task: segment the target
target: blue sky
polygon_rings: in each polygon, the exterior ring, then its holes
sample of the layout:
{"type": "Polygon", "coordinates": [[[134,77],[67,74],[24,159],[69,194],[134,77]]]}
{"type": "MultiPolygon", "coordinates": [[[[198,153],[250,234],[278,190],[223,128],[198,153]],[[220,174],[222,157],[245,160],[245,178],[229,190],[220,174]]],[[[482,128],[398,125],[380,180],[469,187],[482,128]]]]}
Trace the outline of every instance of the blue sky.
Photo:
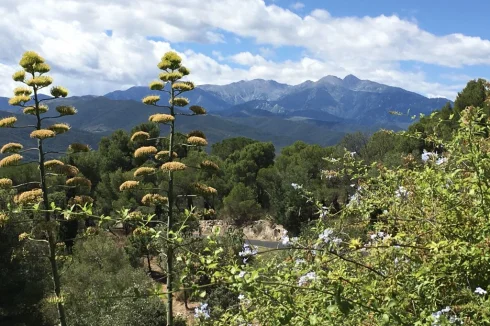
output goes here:
{"type": "Polygon", "coordinates": [[[10,77],[23,50],[37,50],[52,64],[54,75],[76,95],[87,94],[99,94],[136,85],[144,85],[156,75],[155,64],[165,51],[174,50],[180,53],[193,72],[192,78],[197,84],[208,83],[221,84],[256,78],[271,79],[290,84],[297,84],[307,80],[317,80],[326,75],[335,75],[342,78],[349,74],[386,84],[401,87],[431,97],[441,96],[453,99],[470,78],[490,78],[490,25],[486,17],[490,9],[490,1],[418,0],[403,1],[391,0],[306,0],[300,1],[278,0],[182,0],[178,1],[156,0],[115,0],[108,2],[93,0],[72,0],[61,7],[49,0],[25,0],[0,2],[0,12],[3,18],[0,22],[0,96],[8,96],[13,84],[10,77]],[[35,17],[26,13],[39,10],[45,13],[42,17],[35,17]]]}

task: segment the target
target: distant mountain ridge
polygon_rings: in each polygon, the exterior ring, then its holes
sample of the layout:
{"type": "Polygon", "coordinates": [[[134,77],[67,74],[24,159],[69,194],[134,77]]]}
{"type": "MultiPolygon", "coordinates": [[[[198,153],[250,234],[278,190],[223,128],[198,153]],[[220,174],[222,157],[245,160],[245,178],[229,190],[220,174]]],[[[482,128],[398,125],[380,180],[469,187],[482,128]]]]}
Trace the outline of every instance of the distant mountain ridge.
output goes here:
{"type": "MultiPolygon", "coordinates": [[[[333,76],[326,76],[315,82],[307,81],[294,86],[279,83],[275,81],[259,79],[232,83],[227,85],[201,85],[191,92],[185,94],[193,105],[200,105],[206,108],[209,114],[205,116],[178,119],[178,130],[184,132],[199,129],[207,135],[210,145],[229,137],[243,136],[263,141],[272,141],[278,149],[299,140],[324,146],[336,144],[346,133],[358,131],[373,132],[381,128],[400,130],[407,127],[411,122],[410,118],[391,115],[390,110],[405,112],[410,108],[410,114],[429,113],[444,106],[449,100],[445,99],[430,99],[418,94],[401,89],[365,80],[349,75],[343,79],[333,76]]],[[[55,147],[60,150],[72,141],[88,142],[94,148],[102,136],[106,136],[118,129],[130,130],[139,123],[147,122],[149,115],[165,110],[157,107],[144,105],[140,99],[151,94],[159,94],[165,102],[165,93],[151,91],[146,87],[136,86],[128,89],[111,92],[103,96],[86,95],[54,100],[46,102],[52,111],[58,105],[74,105],[78,111],[78,115],[60,118],[56,121],[66,122],[73,127],[72,131],[52,141],[61,143],[55,147]]],[[[0,98],[0,118],[15,113],[19,115],[19,122],[28,122],[29,118],[21,115],[22,109],[8,105],[8,98],[0,98]]],[[[25,136],[22,129],[0,129],[0,143],[6,143],[14,139],[18,141],[25,136]]]]}
{"type": "MultiPolygon", "coordinates": [[[[329,75],[322,78],[315,82],[307,81],[294,86],[280,83],[272,80],[255,79],[248,81],[240,81],[225,85],[213,85],[207,84],[198,86],[188,96],[192,103],[204,106],[211,113],[227,116],[265,116],[264,110],[281,116],[323,120],[331,120],[332,116],[350,123],[366,125],[375,125],[381,122],[409,121],[408,117],[395,119],[388,111],[399,111],[405,114],[410,109],[410,114],[429,113],[444,106],[450,100],[441,98],[428,98],[416,93],[399,88],[357,78],[353,75],[349,75],[342,79],[338,77],[329,75]]],[[[140,101],[144,96],[156,93],[144,86],[131,88],[125,91],[117,91],[106,94],[108,98],[140,101]]]]}

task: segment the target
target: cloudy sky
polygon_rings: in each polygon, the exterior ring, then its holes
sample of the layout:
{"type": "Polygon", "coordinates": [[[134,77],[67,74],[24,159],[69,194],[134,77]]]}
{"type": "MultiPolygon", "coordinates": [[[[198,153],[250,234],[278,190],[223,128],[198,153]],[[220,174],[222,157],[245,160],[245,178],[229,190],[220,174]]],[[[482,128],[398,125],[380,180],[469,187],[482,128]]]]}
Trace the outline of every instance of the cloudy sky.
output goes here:
{"type": "Polygon", "coordinates": [[[9,96],[16,83],[11,80],[11,74],[18,69],[18,62],[24,50],[38,51],[51,66],[55,83],[68,87],[72,95],[99,94],[136,85],[145,85],[158,75],[156,64],[165,51],[174,50],[181,53],[196,83],[224,84],[241,80],[260,78],[295,84],[329,75],[344,76],[353,74],[361,78],[401,87],[432,97],[441,96],[453,99],[469,79],[490,77],[490,30],[487,16],[490,11],[490,0],[415,0],[405,1],[383,0],[304,0],[300,2],[287,0],[61,0],[0,0],[0,96],[9,96]]]}

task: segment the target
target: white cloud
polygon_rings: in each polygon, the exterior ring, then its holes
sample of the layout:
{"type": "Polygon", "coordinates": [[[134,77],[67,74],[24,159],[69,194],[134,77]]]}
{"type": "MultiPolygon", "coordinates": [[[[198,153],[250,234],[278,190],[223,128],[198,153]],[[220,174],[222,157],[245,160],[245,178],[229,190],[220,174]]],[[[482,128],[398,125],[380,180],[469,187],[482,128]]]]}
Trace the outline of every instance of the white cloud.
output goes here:
{"type": "Polygon", "coordinates": [[[174,42],[224,43],[230,36],[231,43],[219,45],[230,50],[243,39],[250,39],[263,46],[259,53],[244,52],[228,55],[215,52],[212,57],[190,50],[184,52],[187,65],[193,69],[193,79],[200,82],[221,84],[242,79],[263,78],[294,84],[309,79],[314,80],[330,74],[342,77],[351,73],[359,77],[406,88],[426,95],[441,94],[453,98],[462,81],[450,80],[458,84],[448,86],[427,81],[427,77],[421,70],[401,71],[398,62],[406,60],[449,67],[463,67],[467,65],[490,65],[490,41],[460,34],[437,36],[421,29],[415,21],[408,21],[395,16],[361,17],[333,17],[328,11],[317,9],[302,17],[276,4],[267,5],[261,0],[183,0],[176,2],[161,0],[114,0],[106,2],[95,0],[67,0],[61,5],[56,0],[2,0],[0,7],[0,95],[8,95],[12,85],[10,78],[23,51],[32,49],[40,52],[52,66],[56,82],[68,86],[74,94],[100,94],[131,85],[144,85],[157,75],[156,64],[163,53],[171,49],[174,42]],[[282,46],[293,46],[303,48],[306,56],[296,62],[271,60],[272,54],[266,51],[282,46]],[[244,66],[238,70],[226,64],[226,59],[244,66]],[[148,41],[146,36],[162,37],[166,42],[148,41]],[[104,30],[113,30],[112,37],[106,36],[104,30]],[[42,13],[42,15],[32,15],[28,13],[42,13]]]}
{"type": "Polygon", "coordinates": [[[300,10],[304,8],[305,7],[304,3],[300,2],[296,2],[292,4],[291,4],[290,8],[294,10],[300,10]]]}

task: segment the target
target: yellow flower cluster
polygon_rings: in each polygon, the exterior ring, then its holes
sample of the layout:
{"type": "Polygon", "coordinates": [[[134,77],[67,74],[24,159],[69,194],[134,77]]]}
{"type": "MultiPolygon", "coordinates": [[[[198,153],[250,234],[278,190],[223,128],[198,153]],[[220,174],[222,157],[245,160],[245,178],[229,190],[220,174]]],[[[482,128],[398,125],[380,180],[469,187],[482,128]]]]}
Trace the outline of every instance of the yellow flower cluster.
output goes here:
{"type": "Polygon", "coordinates": [[[149,117],[149,121],[157,123],[168,123],[175,120],[175,119],[172,115],[166,114],[154,114],[149,117]]]}
{"type": "Polygon", "coordinates": [[[70,127],[68,124],[62,123],[57,123],[47,128],[52,131],[53,131],[57,134],[61,134],[66,132],[69,131],[70,127]]]}
{"type": "Polygon", "coordinates": [[[195,115],[203,115],[207,113],[205,109],[203,107],[195,105],[194,105],[189,108],[195,115]]]}
{"type": "MultiPolygon", "coordinates": [[[[158,160],[167,160],[169,157],[169,151],[165,150],[163,151],[161,151],[156,154],[155,157],[158,160]]],[[[178,158],[178,154],[175,152],[172,153],[173,158],[178,158]]]]}
{"type": "Polygon", "coordinates": [[[43,88],[48,86],[52,84],[53,80],[51,77],[47,76],[38,76],[25,81],[26,85],[33,87],[35,86],[39,88],[43,88]]]}
{"type": "Polygon", "coordinates": [[[18,87],[14,89],[14,95],[17,96],[24,95],[28,96],[32,94],[32,90],[30,88],[24,87],[18,87]]]}
{"type": "Polygon", "coordinates": [[[0,189],[8,189],[12,187],[13,183],[13,181],[11,179],[7,178],[0,178],[0,189]]]}
{"type": "Polygon", "coordinates": [[[195,189],[198,193],[205,194],[217,194],[217,190],[215,188],[199,183],[194,183],[193,185],[195,189]]]}
{"type": "Polygon", "coordinates": [[[182,97],[176,97],[172,100],[171,98],[169,101],[170,104],[173,105],[180,107],[183,107],[189,104],[189,99],[182,97]]]}
{"type": "Polygon", "coordinates": [[[56,134],[54,131],[47,129],[41,129],[39,130],[35,130],[31,132],[30,137],[32,138],[36,138],[42,140],[49,138],[52,138],[56,136],[56,134]]]}
{"type": "Polygon", "coordinates": [[[142,199],[141,201],[143,205],[147,206],[151,206],[155,205],[164,204],[168,202],[168,198],[160,195],[158,194],[146,194],[142,199]]]}
{"type": "Polygon", "coordinates": [[[146,132],[142,131],[138,131],[134,133],[131,138],[131,141],[136,142],[141,141],[145,141],[149,139],[150,138],[150,134],[146,132]]]}
{"type": "Polygon", "coordinates": [[[83,207],[86,204],[91,204],[95,201],[94,200],[92,197],[84,195],[79,195],[81,196],[76,196],[72,198],[69,199],[68,204],[71,205],[79,205],[83,207]]]}
{"type": "Polygon", "coordinates": [[[0,149],[0,153],[15,153],[23,149],[23,145],[22,145],[19,143],[7,143],[0,149]]]}
{"type": "Polygon", "coordinates": [[[200,137],[194,136],[192,136],[188,138],[187,141],[189,144],[197,146],[204,146],[208,145],[206,139],[200,137]]]}
{"type": "Polygon", "coordinates": [[[150,81],[149,88],[152,90],[162,90],[164,88],[165,84],[161,81],[152,81],[151,83],[150,81]]]}
{"type": "Polygon", "coordinates": [[[72,106],[58,106],[57,105],[56,110],[61,116],[71,115],[75,115],[77,112],[77,110],[72,106]]]}
{"type": "Polygon", "coordinates": [[[201,162],[200,167],[203,168],[214,170],[219,170],[219,166],[215,163],[209,160],[204,160],[206,161],[201,162]]]}
{"type": "MultiPolygon", "coordinates": [[[[32,107],[27,107],[23,109],[23,113],[26,114],[32,115],[36,115],[36,107],[30,106],[32,107]]],[[[39,113],[40,114],[46,113],[48,110],[48,106],[44,105],[39,105],[38,110],[37,110],[39,113]]]]}
{"type": "Polygon", "coordinates": [[[66,181],[66,185],[71,186],[80,187],[84,187],[91,188],[92,186],[92,185],[91,181],[84,177],[72,177],[66,181]]]}
{"type": "Polygon", "coordinates": [[[160,100],[160,96],[156,95],[149,95],[151,96],[147,96],[144,98],[142,100],[143,103],[149,105],[156,105],[156,103],[160,100]]]}
{"type": "Polygon", "coordinates": [[[42,189],[34,189],[32,190],[26,191],[14,196],[14,202],[18,204],[25,204],[38,203],[42,201],[42,198],[43,194],[42,189]]]}
{"type": "Polygon", "coordinates": [[[56,98],[61,97],[65,98],[68,94],[68,90],[66,88],[59,86],[55,86],[51,88],[50,92],[52,96],[56,98]]]}
{"type": "Polygon", "coordinates": [[[84,152],[88,152],[90,151],[90,147],[88,145],[79,143],[74,143],[70,145],[69,144],[68,150],[75,153],[84,152]]]}
{"type": "Polygon", "coordinates": [[[138,148],[134,153],[134,157],[136,158],[143,157],[156,154],[157,153],[157,149],[153,146],[145,146],[138,148]]]}
{"type": "Polygon", "coordinates": [[[29,101],[31,100],[30,96],[24,95],[17,95],[19,96],[15,96],[9,99],[8,104],[14,106],[19,105],[23,105],[24,103],[29,101]]]}
{"type": "Polygon", "coordinates": [[[76,167],[75,166],[66,164],[66,165],[60,167],[60,168],[59,172],[69,177],[73,177],[75,176],[79,173],[79,169],[76,167]]]}
{"type": "Polygon", "coordinates": [[[17,123],[17,118],[15,117],[5,117],[7,118],[0,119],[0,127],[13,127],[16,121],[17,123]]]}
{"type": "Polygon", "coordinates": [[[164,171],[181,171],[186,169],[187,168],[185,164],[178,162],[167,162],[162,165],[161,168],[164,171]]]}
{"type": "Polygon", "coordinates": [[[23,157],[21,155],[17,154],[12,154],[0,160],[0,167],[5,167],[14,165],[21,161],[23,157]]]}
{"type": "Polygon", "coordinates": [[[121,191],[128,190],[136,188],[139,184],[139,182],[137,181],[128,180],[130,181],[126,181],[121,184],[119,190],[121,191]]]}
{"type": "Polygon", "coordinates": [[[136,177],[141,176],[151,175],[151,174],[155,173],[156,169],[151,167],[140,167],[134,172],[134,176],[136,177]]]}

